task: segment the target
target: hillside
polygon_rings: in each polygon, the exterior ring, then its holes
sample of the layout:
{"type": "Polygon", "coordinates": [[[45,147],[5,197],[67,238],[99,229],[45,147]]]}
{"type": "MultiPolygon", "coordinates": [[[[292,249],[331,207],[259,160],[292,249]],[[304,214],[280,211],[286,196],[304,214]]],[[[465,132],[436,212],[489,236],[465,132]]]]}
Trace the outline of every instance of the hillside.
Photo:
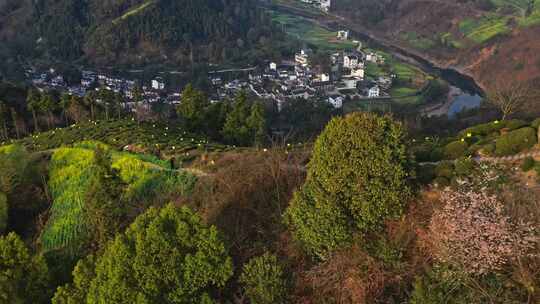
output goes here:
{"type": "Polygon", "coordinates": [[[18,55],[56,60],[82,61],[99,65],[115,64],[172,63],[187,65],[197,62],[207,62],[218,63],[232,61],[243,58],[258,51],[263,52],[272,50],[267,38],[279,33],[273,29],[269,19],[253,6],[252,1],[240,0],[183,0],[179,1],[165,0],[141,0],[87,1],[65,0],[60,1],[42,0],[32,2],[4,0],[0,4],[0,41],[8,46],[12,54],[19,46],[21,38],[15,39],[14,32],[25,38],[24,44],[30,49],[36,49],[35,53],[18,55]]]}
{"type": "Polygon", "coordinates": [[[449,137],[410,138],[401,124],[389,116],[357,113],[333,119],[311,146],[282,145],[264,149],[228,147],[206,143],[204,150],[197,143],[205,142],[172,125],[116,121],[83,123],[34,135],[0,147],[0,275],[11,278],[0,283],[6,303],[89,303],[104,301],[115,304],[142,297],[152,303],[180,304],[193,299],[212,299],[214,303],[400,303],[422,304],[431,303],[536,303],[540,300],[538,266],[540,222],[539,203],[540,151],[537,138],[540,121],[496,121],[468,128],[449,137]],[[161,154],[151,150],[153,145],[162,147],[161,154]],[[156,136],[164,132],[171,135],[163,139],[156,136]],[[187,151],[194,156],[188,160],[183,158],[187,151]],[[170,163],[171,156],[183,162],[170,163]],[[490,155],[484,158],[470,157],[476,155],[490,155]]]}
{"type": "Polygon", "coordinates": [[[540,37],[540,2],[525,0],[512,1],[506,0],[476,0],[464,1],[410,0],[364,1],[338,0],[334,3],[334,13],[345,16],[369,31],[378,36],[410,49],[445,66],[454,66],[474,76],[484,87],[488,87],[500,79],[506,81],[515,79],[522,80],[537,80],[540,76],[540,45],[535,37],[540,37]]]}

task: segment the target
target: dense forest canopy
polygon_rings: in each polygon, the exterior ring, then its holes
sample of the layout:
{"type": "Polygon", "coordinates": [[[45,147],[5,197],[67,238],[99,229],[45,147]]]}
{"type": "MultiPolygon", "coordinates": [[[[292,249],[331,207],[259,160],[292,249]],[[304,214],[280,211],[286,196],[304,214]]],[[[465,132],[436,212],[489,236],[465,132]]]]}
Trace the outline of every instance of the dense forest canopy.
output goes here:
{"type": "Polygon", "coordinates": [[[59,1],[39,0],[32,3],[7,1],[0,2],[0,16],[4,16],[2,22],[0,38],[9,44],[11,52],[21,45],[30,46],[25,49],[38,49],[32,56],[65,61],[75,61],[83,59],[96,64],[164,62],[188,64],[195,62],[209,62],[218,63],[234,60],[249,51],[256,49],[265,50],[262,46],[269,43],[269,37],[280,34],[273,27],[269,18],[250,1],[244,0],[120,0],[98,1],[66,0],[59,1]],[[12,35],[8,34],[15,29],[26,34],[24,41],[20,42],[12,35]]]}

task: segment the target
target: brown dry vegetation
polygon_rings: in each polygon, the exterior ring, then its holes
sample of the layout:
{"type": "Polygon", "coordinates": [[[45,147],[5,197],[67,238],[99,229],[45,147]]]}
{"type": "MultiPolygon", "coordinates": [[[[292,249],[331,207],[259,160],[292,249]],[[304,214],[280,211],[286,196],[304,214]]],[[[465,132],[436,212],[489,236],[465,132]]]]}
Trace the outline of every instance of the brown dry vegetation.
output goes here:
{"type": "Polygon", "coordinates": [[[300,168],[304,159],[303,155],[287,153],[285,149],[275,148],[267,151],[240,153],[229,153],[222,155],[212,155],[203,157],[202,162],[208,164],[202,169],[212,172],[207,177],[200,179],[194,191],[194,196],[189,203],[194,206],[207,221],[217,226],[227,237],[231,247],[231,251],[237,262],[242,263],[253,256],[262,252],[265,248],[275,250],[279,249],[278,242],[284,230],[281,220],[281,216],[289,201],[294,190],[304,182],[305,172],[300,168]]]}

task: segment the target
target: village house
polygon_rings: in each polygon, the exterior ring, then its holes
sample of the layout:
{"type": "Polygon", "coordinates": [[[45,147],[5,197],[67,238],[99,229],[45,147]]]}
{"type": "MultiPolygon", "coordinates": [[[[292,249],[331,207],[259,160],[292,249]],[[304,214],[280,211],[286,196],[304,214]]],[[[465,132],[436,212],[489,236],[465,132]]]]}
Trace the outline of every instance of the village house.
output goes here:
{"type": "Polygon", "coordinates": [[[349,31],[347,30],[341,30],[339,31],[338,31],[337,35],[337,39],[342,40],[348,40],[349,36],[349,31]]]}
{"type": "Polygon", "coordinates": [[[375,87],[370,88],[368,92],[368,97],[371,98],[376,98],[380,97],[380,88],[377,86],[373,86],[375,87]]]}
{"type": "Polygon", "coordinates": [[[151,87],[155,90],[164,90],[165,88],[165,83],[163,79],[164,78],[159,77],[155,77],[151,82],[151,87]]]}

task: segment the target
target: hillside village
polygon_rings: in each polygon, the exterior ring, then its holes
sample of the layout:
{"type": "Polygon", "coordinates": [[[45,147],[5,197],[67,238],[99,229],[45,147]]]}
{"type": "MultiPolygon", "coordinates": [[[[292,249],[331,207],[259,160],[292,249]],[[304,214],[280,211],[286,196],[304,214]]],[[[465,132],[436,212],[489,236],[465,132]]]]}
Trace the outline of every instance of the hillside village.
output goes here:
{"type": "MultiPolygon", "coordinates": [[[[363,50],[361,41],[353,41],[358,45],[357,49],[336,52],[329,55],[330,66],[326,67],[313,63],[314,51],[308,48],[299,50],[294,57],[280,63],[270,62],[264,66],[246,69],[242,76],[226,80],[226,73],[210,72],[209,77],[212,87],[209,95],[214,103],[225,99],[234,97],[239,91],[245,90],[262,99],[277,103],[279,110],[288,100],[297,98],[310,99],[316,99],[322,102],[328,102],[336,108],[341,108],[345,99],[375,99],[383,97],[390,97],[389,92],[395,75],[387,76],[380,76],[375,79],[366,77],[366,64],[382,65],[386,62],[383,56],[372,51],[363,50]]],[[[83,97],[90,91],[95,90],[106,89],[122,95],[128,100],[126,107],[133,107],[136,90],[140,90],[140,97],[143,103],[148,104],[160,102],[172,104],[179,104],[181,99],[180,92],[182,88],[174,88],[167,86],[166,81],[161,77],[155,77],[149,82],[141,85],[136,80],[113,76],[105,73],[88,70],[81,71],[81,79],[80,83],[68,85],[63,76],[52,68],[45,71],[38,71],[33,68],[27,68],[26,75],[33,85],[41,90],[56,90],[83,97]]],[[[336,39],[349,40],[349,32],[344,30],[337,33],[336,39]]]]}

